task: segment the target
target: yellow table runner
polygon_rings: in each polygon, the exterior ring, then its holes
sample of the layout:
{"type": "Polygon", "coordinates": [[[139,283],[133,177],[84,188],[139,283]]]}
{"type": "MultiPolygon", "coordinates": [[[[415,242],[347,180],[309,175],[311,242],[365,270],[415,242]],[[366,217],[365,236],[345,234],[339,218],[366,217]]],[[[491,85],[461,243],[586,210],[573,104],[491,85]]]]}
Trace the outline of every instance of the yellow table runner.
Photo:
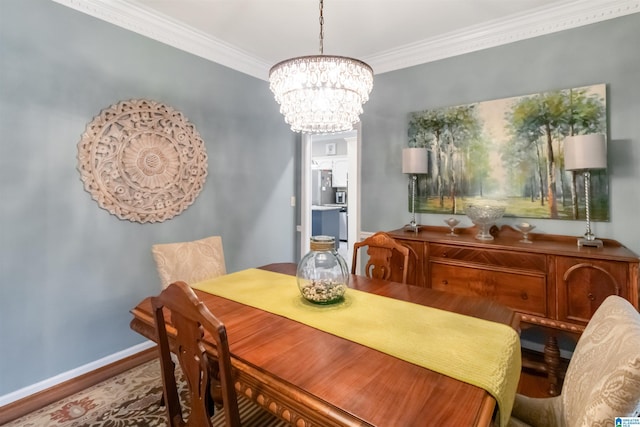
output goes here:
{"type": "Polygon", "coordinates": [[[298,290],[295,276],[255,269],[249,269],[194,284],[194,288],[279,315],[302,323],[462,381],[483,388],[497,400],[501,427],[506,425],[512,409],[521,369],[520,343],[518,334],[509,326],[476,318],[351,289],[347,289],[344,302],[327,306],[314,305],[304,300],[298,290]]]}

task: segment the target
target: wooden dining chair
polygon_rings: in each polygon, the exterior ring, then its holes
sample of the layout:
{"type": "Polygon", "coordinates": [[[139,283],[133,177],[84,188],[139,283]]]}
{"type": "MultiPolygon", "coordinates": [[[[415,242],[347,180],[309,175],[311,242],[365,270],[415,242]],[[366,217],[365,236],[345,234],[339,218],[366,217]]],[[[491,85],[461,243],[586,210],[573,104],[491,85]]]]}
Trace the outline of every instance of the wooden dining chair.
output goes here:
{"type": "Polygon", "coordinates": [[[235,389],[226,329],[223,323],[211,313],[187,284],[179,281],[171,284],[157,296],[150,299],[158,335],[158,345],[163,385],[163,404],[166,408],[170,427],[269,427],[285,427],[289,424],[263,409],[246,397],[237,395],[235,389]],[[186,383],[189,397],[185,401],[190,403],[190,411],[183,411],[179,395],[176,375],[176,367],[171,354],[173,349],[186,383]],[[216,357],[210,356],[208,347],[212,341],[215,346],[216,357]],[[169,331],[171,331],[173,342],[169,342],[169,331]],[[184,420],[185,412],[189,412],[188,419],[184,420]]]}
{"type": "Polygon", "coordinates": [[[162,374],[164,402],[167,410],[168,419],[170,427],[182,427],[189,426],[196,427],[212,426],[210,419],[214,410],[214,397],[211,392],[214,388],[211,384],[219,384],[220,396],[222,403],[226,425],[232,427],[240,426],[240,418],[231,367],[230,354],[225,325],[213,315],[197,297],[191,288],[185,282],[175,282],[163,290],[158,296],[151,298],[154,317],[158,335],[158,344],[162,374]],[[171,324],[175,331],[175,352],[187,384],[190,406],[190,415],[185,423],[182,408],[179,398],[175,373],[175,364],[172,360],[164,309],[170,313],[171,324]],[[217,358],[210,357],[206,351],[204,341],[206,331],[210,334],[216,348],[217,358]]]}
{"type": "Polygon", "coordinates": [[[161,281],[162,288],[166,288],[169,284],[178,281],[183,281],[187,283],[193,283],[217,277],[226,274],[226,268],[221,236],[212,236],[202,239],[193,241],[152,245],[152,252],[161,281]]]}
{"type": "Polygon", "coordinates": [[[627,300],[613,294],[603,302],[591,318],[579,340],[569,364],[560,395],[547,398],[533,398],[518,394],[515,400],[509,427],[573,427],[614,425],[616,417],[640,417],[640,314],[627,300]]]}
{"type": "Polygon", "coordinates": [[[353,248],[353,258],[351,268],[351,273],[355,275],[359,249],[366,246],[369,258],[364,269],[366,277],[388,280],[397,280],[395,276],[401,276],[394,272],[392,258],[394,253],[398,253],[402,258],[402,264],[401,279],[402,283],[407,283],[410,258],[413,252],[411,248],[398,242],[386,233],[382,232],[378,232],[362,241],[354,243],[353,248]]]}

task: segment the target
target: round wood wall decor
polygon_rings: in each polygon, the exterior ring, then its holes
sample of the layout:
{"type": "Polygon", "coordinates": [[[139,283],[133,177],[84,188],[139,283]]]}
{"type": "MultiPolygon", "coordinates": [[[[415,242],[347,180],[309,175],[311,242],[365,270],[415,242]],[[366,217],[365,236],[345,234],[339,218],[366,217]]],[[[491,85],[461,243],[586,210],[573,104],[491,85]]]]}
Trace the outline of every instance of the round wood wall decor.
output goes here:
{"type": "Polygon", "coordinates": [[[204,185],[207,173],[207,157],[204,143],[196,129],[180,112],[160,103],[148,100],[131,100],[124,101],[105,109],[88,124],[78,145],[78,166],[85,189],[100,206],[121,219],[145,223],[161,222],[179,214],[194,202],[204,185]]]}

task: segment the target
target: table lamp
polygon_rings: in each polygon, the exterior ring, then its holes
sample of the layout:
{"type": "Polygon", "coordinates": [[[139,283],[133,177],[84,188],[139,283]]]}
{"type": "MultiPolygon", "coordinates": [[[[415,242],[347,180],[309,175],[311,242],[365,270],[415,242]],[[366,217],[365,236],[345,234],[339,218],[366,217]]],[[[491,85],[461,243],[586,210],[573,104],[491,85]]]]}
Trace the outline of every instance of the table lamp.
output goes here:
{"type": "Polygon", "coordinates": [[[579,238],[577,242],[579,247],[585,246],[602,247],[604,243],[600,240],[595,238],[590,225],[590,170],[606,169],[607,165],[607,156],[606,141],[604,135],[598,134],[588,134],[586,135],[577,135],[567,137],[564,141],[564,159],[566,171],[582,171],[584,177],[586,224],[586,231],[583,238],[579,238]]]}
{"type": "Polygon", "coordinates": [[[416,232],[420,229],[415,220],[415,206],[416,192],[417,174],[424,174],[428,173],[428,148],[414,148],[404,148],[402,154],[402,173],[411,175],[411,207],[412,217],[411,222],[404,228],[416,232]]]}

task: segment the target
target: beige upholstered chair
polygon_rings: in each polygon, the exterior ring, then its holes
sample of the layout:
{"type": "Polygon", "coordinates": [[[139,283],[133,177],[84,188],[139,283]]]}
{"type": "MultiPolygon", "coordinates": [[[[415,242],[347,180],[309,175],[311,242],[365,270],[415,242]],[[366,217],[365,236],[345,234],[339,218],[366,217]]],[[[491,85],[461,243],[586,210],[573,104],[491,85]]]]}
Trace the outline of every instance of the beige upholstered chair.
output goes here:
{"type": "Polygon", "coordinates": [[[163,289],[175,281],[183,281],[189,283],[194,283],[226,274],[226,268],[221,236],[214,236],[195,241],[164,244],[157,244],[152,246],[152,253],[157,266],[157,270],[160,277],[163,289]]]}
{"type": "Polygon", "coordinates": [[[571,427],[614,426],[615,417],[640,417],[640,315],[629,302],[619,296],[609,296],[596,311],[579,340],[569,364],[561,394],[551,398],[531,398],[517,394],[512,414],[510,426],[571,427]]]}

